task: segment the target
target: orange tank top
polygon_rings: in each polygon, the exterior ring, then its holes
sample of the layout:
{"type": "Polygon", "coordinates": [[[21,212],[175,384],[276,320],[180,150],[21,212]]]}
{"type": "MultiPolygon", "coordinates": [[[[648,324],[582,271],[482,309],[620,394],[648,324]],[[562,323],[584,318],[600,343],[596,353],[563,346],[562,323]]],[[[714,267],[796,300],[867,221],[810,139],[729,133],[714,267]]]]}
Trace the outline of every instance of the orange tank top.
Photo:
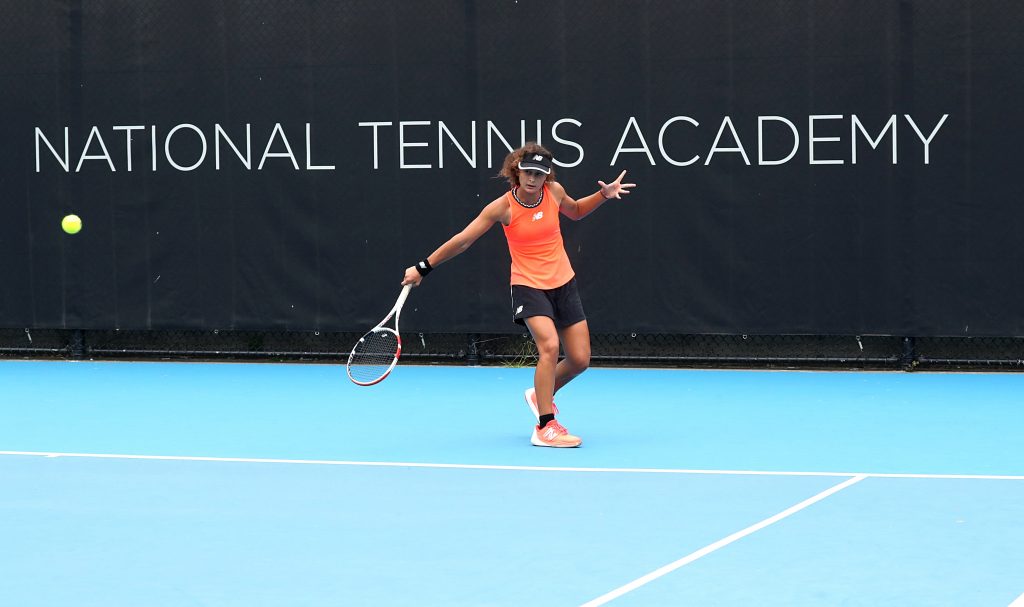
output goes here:
{"type": "Polygon", "coordinates": [[[516,200],[511,191],[506,194],[511,212],[510,225],[503,226],[511,256],[511,284],[528,286],[540,289],[553,289],[563,286],[575,276],[565,249],[560,229],[558,205],[549,189],[545,184],[540,204],[531,208],[525,207],[516,200]]]}

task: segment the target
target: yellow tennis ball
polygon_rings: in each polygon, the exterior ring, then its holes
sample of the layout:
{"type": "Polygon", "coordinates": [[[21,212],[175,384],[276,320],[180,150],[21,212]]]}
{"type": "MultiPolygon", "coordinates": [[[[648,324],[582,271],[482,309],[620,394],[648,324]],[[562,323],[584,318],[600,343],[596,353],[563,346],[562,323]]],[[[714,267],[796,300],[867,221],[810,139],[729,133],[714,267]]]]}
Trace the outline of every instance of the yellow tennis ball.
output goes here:
{"type": "Polygon", "coordinates": [[[64,231],[69,234],[76,234],[82,229],[82,220],[76,215],[72,214],[64,217],[61,224],[64,231]]]}

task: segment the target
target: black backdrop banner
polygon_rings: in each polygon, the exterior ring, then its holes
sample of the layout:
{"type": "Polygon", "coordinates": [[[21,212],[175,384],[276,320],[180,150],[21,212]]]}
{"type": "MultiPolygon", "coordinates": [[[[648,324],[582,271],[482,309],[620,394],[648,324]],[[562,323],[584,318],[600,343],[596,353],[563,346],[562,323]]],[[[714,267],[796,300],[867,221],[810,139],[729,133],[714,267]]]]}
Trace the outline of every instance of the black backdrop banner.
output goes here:
{"type": "MultiPolygon", "coordinates": [[[[378,321],[396,297],[404,268],[428,254],[507,188],[496,174],[508,149],[536,139],[555,152],[559,181],[576,197],[587,195],[625,169],[638,186],[626,200],[610,202],[582,222],[561,222],[594,332],[1018,336],[1024,334],[1024,262],[1019,244],[1024,215],[1018,138],[1024,131],[1024,4],[1005,1],[739,0],[354,1],[251,0],[238,2],[65,0],[10,3],[0,10],[0,327],[103,329],[265,329],[359,331],[378,321]],[[83,217],[82,233],[63,234],[59,221],[69,212],[83,217]]],[[[508,294],[509,252],[497,225],[466,253],[437,269],[409,299],[402,327],[421,331],[512,332],[508,294]]]]}

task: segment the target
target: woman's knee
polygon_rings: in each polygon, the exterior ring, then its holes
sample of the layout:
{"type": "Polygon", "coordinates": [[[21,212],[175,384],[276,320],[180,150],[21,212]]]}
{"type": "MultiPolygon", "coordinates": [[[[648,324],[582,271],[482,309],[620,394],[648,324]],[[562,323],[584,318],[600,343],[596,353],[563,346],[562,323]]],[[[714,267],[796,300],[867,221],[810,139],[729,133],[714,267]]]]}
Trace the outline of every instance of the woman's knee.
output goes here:
{"type": "Polygon", "coordinates": [[[560,344],[557,335],[553,337],[537,339],[535,342],[538,352],[539,357],[543,359],[558,359],[560,348],[560,344]]]}
{"type": "Polygon", "coordinates": [[[591,352],[588,344],[587,347],[578,347],[568,349],[566,353],[566,359],[576,375],[581,373],[590,367],[591,352]]]}

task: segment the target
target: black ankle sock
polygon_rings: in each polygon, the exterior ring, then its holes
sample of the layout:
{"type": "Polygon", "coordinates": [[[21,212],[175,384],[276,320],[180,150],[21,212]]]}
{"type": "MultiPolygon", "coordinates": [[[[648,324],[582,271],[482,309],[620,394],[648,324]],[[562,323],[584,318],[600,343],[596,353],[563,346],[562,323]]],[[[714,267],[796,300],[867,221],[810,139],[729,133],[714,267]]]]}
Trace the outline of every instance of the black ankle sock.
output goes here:
{"type": "Polygon", "coordinates": [[[545,414],[539,416],[539,422],[538,424],[540,428],[544,428],[547,424],[549,422],[555,419],[554,414],[545,414]]]}

